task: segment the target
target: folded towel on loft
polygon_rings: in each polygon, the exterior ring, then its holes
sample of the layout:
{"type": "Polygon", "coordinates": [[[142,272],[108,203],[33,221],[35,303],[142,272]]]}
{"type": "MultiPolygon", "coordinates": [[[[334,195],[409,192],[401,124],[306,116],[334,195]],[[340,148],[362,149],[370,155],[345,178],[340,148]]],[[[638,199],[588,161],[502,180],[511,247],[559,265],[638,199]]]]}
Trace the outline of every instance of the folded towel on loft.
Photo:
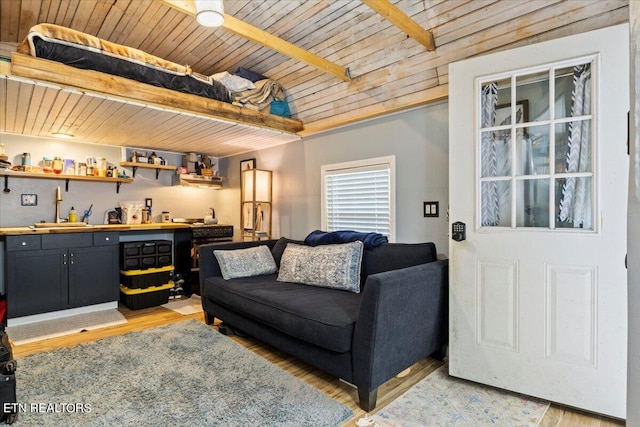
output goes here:
{"type": "Polygon", "coordinates": [[[315,230],[306,237],[304,241],[304,245],[315,246],[329,244],[347,243],[357,241],[362,241],[365,249],[369,249],[374,248],[388,242],[388,238],[380,233],[370,232],[360,232],[349,230],[342,230],[331,232],[326,232],[319,230],[315,230]]]}
{"type": "Polygon", "coordinates": [[[231,96],[233,103],[250,109],[261,110],[268,107],[273,100],[285,100],[285,95],[284,88],[276,81],[269,79],[266,79],[255,82],[255,89],[250,89],[238,92],[232,92],[231,96]]]}

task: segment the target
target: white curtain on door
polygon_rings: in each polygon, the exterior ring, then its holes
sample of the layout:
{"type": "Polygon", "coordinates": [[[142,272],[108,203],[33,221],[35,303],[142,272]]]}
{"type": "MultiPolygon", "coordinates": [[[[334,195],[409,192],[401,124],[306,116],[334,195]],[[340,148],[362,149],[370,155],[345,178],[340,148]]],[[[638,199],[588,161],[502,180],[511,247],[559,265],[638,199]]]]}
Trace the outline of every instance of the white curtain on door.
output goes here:
{"type": "MultiPolygon", "coordinates": [[[[482,131],[481,136],[481,159],[482,177],[510,176],[511,134],[509,130],[500,130],[498,131],[482,131]]],[[[481,226],[497,226],[501,225],[502,214],[509,210],[510,198],[510,185],[508,181],[501,180],[497,181],[484,181],[481,186],[481,226]]],[[[498,93],[498,82],[492,82],[482,86],[481,101],[482,108],[481,115],[481,128],[488,128],[496,126],[496,113],[498,93]]],[[[506,125],[511,123],[510,116],[498,125],[506,125]]]]}
{"type": "MultiPolygon", "coordinates": [[[[481,194],[482,226],[495,226],[499,224],[500,215],[497,185],[495,181],[482,183],[481,194]]],[[[481,139],[481,157],[482,177],[497,176],[497,158],[495,137],[493,132],[482,132],[481,139]]],[[[497,83],[493,82],[482,87],[481,102],[482,107],[481,116],[481,127],[486,128],[495,126],[497,99],[497,83]]]]}
{"type": "MultiPolygon", "coordinates": [[[[562,188],[558,217],[558,222],[572,224],[574,228],[583,228],[588,229],[592,228],[592,218],[590,182],[590,178],[568,177],[562,188]]],[[[591,147],[591,120],[582,120],[570,122],[568,129],[566,167],[566,173],[585,172],[590,171],[591,147]]],[[[574,66],[571,117],[576,117],[591,114],[591,68],[590,64],[574,66]]]]}

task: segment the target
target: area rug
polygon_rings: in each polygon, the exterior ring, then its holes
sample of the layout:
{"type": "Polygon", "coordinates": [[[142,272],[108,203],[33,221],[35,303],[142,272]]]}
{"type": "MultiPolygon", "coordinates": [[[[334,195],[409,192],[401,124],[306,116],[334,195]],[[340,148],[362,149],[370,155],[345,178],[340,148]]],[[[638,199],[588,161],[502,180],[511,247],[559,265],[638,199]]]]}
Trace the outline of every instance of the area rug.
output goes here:
{"type": "Polygon", "coordinates": [[[161,306],[177,312],[183,315],[188,315],[197,313],[202,311],[202,304],[200,296],[194,294],[189,298],[185,299],[181,299],[171,300],[167,303],[161,306]]]}
{"type": "Polygon", "coordinates": [[[6,331],[13,344],[18,345],[71,334],[81,332],[87,330],[93,330],[112,326],[128,322],[126,319],[117,309],[109,309],[86,313],[49,320],[27,324],[7,327],[6,331]]]}
{"type": "Polygon", "coordinates": [[[192,319],[185,321],[25,357],[19,360],[16,374],[18,403],[23,410],[18,419],[20,425],[41,426],[210,426],[337,426],[354,415],[351,410],[201,322],[192,319]]]}
{"type": "Polygon", "coordinates": [[[370,423],[360,423],[364,425],[376,425],[380,427],[419,426],[519,426],[538,426],[549,406],[549,402],[448,376],[448,367],[445,364],[375,414],[369,417],[370,423]]]}

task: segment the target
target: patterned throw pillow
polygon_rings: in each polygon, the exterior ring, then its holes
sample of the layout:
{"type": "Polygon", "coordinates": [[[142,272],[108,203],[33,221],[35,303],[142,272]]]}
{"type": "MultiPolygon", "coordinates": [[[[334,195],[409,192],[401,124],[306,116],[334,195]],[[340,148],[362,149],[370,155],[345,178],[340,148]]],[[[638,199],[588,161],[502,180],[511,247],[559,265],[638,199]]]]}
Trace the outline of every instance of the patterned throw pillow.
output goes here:
{"type": "Polygon", "coordinates": [[[213,252],[219,264],[222,275],[225,280],[275,273],[277,269],[274,259],[268,246],[264,245],[254,247],[245,249],[225,250],[214,250],[213,252]]]}
{"type": "Polygon", "coordinates": [[[289,243],[283,253],[278,277],[278,281],[298,283],[344,290],[356,293],[360,293],[360,272],[363,249],[362,241],[350,242],[352,243],[324,245],[313,247],[289,243]]]}

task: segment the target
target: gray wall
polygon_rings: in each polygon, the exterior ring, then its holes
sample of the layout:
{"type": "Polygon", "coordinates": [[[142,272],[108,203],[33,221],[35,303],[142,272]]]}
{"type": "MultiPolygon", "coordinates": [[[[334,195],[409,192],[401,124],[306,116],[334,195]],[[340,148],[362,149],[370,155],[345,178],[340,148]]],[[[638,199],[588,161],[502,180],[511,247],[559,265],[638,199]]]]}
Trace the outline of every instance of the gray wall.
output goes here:
{"type": "MultiPolygon", "coordinates": [[[[239,189],[239,161],[250,158],[256,158],[257,167],[274,171],[274,216],[273,235],[302,239],[311,231],[321,227],[321,189],[320,174],[322,165],[392,155],[396,155],[396,242],[413,242],[434,241],[439,253],[448,254],[447,230],[448,226],[446,215],[448,203],[448,103],[440,103],[307,137],[300,141],[224,159],[220,161],[221,174],[229,178],[229,187],[239,189]],[[440,216],[436,218],[424,218],[423,213],[423,201],[440,201],[440,216]]],[[[238,219],[233,223],[239,227],[239,190],[221,192],[220,204],[236,211],[232,216],[238,219]]]]}

